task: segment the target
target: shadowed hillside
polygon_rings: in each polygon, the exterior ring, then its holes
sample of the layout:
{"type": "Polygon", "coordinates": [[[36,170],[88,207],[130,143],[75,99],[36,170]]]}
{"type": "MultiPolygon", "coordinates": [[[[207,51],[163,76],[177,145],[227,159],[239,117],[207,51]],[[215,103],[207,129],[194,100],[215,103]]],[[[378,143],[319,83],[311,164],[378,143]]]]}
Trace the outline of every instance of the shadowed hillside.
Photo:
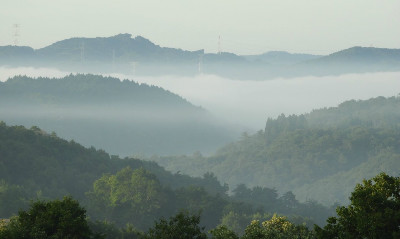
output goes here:
{"type": "Polygon", "coordinates": [[[9,124],[21,124],[29,127],[35,125],[40,127],[49,132],[53,131],[65,138],[72,139],[87,146],[93,145],[106,150],[114,154],[127,155],[142,154],[169,154],[190,153],[199,150],[209,152],[231,139],[228,129],[219,123],[204,109],[194,106],[177,95],[158,87],[141,84],[126,80],[122,82],[115,78],[92,75],[70,75],[60,79],[40,78],[36,79],[22,76],[12,78],[5,82],[0,84],[0,114],[2,119],[9,124]]]}

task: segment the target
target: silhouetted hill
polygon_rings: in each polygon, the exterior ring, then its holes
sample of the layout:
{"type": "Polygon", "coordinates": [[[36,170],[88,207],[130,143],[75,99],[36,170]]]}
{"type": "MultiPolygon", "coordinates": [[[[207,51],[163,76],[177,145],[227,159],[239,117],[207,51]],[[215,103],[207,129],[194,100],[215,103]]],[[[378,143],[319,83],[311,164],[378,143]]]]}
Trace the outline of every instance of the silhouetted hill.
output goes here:
{"type": "Polygon", "coordinates": [[[255,63],[264,64],[278,65],[285,66],[292,65],[297,63],[314,59],[322,57],[320,55],[302,54],[294,53],[290,53],[283,51],[270,51],[259,55],[250,55],[244,56],[247,60],[252,61],[255,63]]]}
{"type": "Polygon", "coordinates": [[[357,63],[379,64],[383,63],[396,64],[400,63],[400,49],[375,48],[373,47],[354,47],[337,52],[330,54],[331,55],[320,57],[317,61],[328,63],[343,63],[345,64],[349,62],[357,63]]]}
{"type": "Polygon", "coordinates": [[[131,34],[121,34],[111,37],[81,38],[73,38],[60,41],[46,47],[36,50],[37,55],[45,59],[53,59],[65,61],[80,61],[116,63],[139,62],[170,62],[168,63],[176,62],[193,61],[197,62],[199,54],[203,54],[203,50],[193,52],[177,49],[158,46],[147,39],[140,36],[132,38],[131,34]]]}
{"type": "Polygon", "coordinates": [[[119,72],[127,74],[144,75],[195,75],[200,73],[213,74],[236,79],[264,80],[279,77],[295,77],[311,75],[319,76],[369,72],[390,71],[400,71],[400,49],[390,49],[366,47],[354,47],[324,56],[305,54],[295,54],[279,51],[268,52],[260,55],[242,56],[227,52],[217,54],[211,53],[204,53],[204,50],[193,51],[164,47],[155,44],[149,40],[140,36],[133,37],[129,34],[120,34],[112,37],[80,38],[72,38],[63,40],[37,50],[28,47],[6,46],[0,47],[0,65],[21,66],[52,67],[67,71],[78,72],[104,73],[119,72]]]}
{"type": "Polygon", "coordinates": [[[349,73],[378,72],[381,71],[400,71],[400,49],[372,48],[374,47],[353,47],[338,52],[299,64],[296,69],[299,72],[308,72],[315,75],[335,75],[349,73]]]}
{"type": "Polygon", "coordinates": [[[14,77],[4,82],[0,82],[0,119],[12,125],[38,126],[49,132],[53,131],[65,138],[75,140],[87,146],[93,145],[115,154],[125,155],[142,154],[172,154],[189,153],[199,150],[209,152],[215,150],[218,146],[231,139],[228,129],[220,124],[204,109],[194,106],[184,99],[159,87],[140,84],[127,80],[121,81],[115,78],[92,75],[83,75],[77,74],[58,79],[42,78],[31,78],[23,76],[14,77]]]}

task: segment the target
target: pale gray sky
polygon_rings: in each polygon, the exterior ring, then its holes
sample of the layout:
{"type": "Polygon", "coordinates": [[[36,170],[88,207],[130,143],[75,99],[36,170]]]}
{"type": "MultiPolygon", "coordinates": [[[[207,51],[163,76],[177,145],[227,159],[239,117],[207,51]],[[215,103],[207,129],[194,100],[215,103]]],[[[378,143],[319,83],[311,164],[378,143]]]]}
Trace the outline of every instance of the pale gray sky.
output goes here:
{"type": "Polygon", "coordinates": [[[354,46],[369,46],[391,48],[400,48],[400,0],[245,0],[89,0],[0,0],[0,45],[9,45],[14,43],[14,23],[20,24],[19,35],[19,45],[28,45],[36,48],[40,48],[60,40],[72,37],[86,37],[111,36],[120,33],[129,33],[134,36],[140,35],[162,46],[194,50],[204,49],[208,52],[216,52],[218,48],[218,36],[221,36],[221,50],[241,54],[255,54],[273,50],[281,50],[319,54],[326,54],[354,46]]]}

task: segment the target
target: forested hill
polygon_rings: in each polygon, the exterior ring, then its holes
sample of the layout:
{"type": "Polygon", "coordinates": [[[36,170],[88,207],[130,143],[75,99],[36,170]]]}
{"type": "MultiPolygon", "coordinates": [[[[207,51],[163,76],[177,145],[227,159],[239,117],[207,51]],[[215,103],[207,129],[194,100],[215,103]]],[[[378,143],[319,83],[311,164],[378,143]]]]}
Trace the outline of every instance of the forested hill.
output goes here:
{"type": "Polygon", "coordinates": [[[113,105],[118,104],[122,106],[129,106],[129,108],[123,109],[128,111],[133,109],[137,106],[141,107],[161,109],[165,107],[165,110],[180,110],[184,109],[194,112],[204,113],[206,111],[193,105],[181,97],[173,93],[156,86],[152,86],[145,84],[141,84],[128,80],[121,80],[116,78],[87,74],[71,74],[62,78],[44,78],[46,77],[33,78],[25,76],[17,76],[9,79],[5,82],[0,82],[0,99],[3,101],[9,101],[17,104],[22,103],[34,106],[39,104],[59,106],[72,105],[87,106],[102,105],[113,105]]]}
{"type": "Polygon", "coordinates": [[[190,153],[196,151],[211,151],[231,139],[231,134],[227,128],[218,123],[207,111],[190,103],[177,95],[158,87],[141,84],[126,80],[122,81],[115,78],[92,75],[77,74],[58,79],[50,78],[31,78],[23,76],[14,77],[0,84],[0,119],[11,125],[37,126],[49,132],[53,131],[65,138],[74,140],[86,146],[94,146],[115,154],[123,155],[152,154],[169,154],[190,153]]]}
{"type": "Polygon", "coordinates": [[[35,126],[30,129],[20,126],[7,126],[4,122],[0,121],[0,179],[9,184],[23,186],[25,193],[30,194],[35,193],[40,191],[41,196],[50,198],[59,197],[70,194],[79,199],[83,199],[86,192],[90,190],[93,185],[93,182],[104,174],[115,173],[123,168],[128,166],[133,169],[144,168],[156,175],[165,185],[175,189],[186,186],[202,186],[210,192],[223,194],[226,189],[217,182],[216,178],[205,180],[168,172],[163,168],[152,162],[148,162],[132,158],[121,158],[114,155],[110,155],[103,150],[99,150],[93,147],[86,148],[72,140],[68,141],[60,138],[53,133],[50,134],[35,126]]]}
{"type": "Polygon", "coordinates": [[[192,213],[202,213],[202,223],[208,230],[222,223],[241,234],[252,219],[270,219],[274,213],[290,215],[289,219],[296,223],[307,222],[309,227],[314,222],[321,224],[332,214],[331,210],[316,203],[299,203],[291,191],[280,197],[275,189],[260,187],[251,189],[244,186],[237,187],[232,197],[227,195],[228,185],[221,185],[214,174],[208,173],[196,178],[179,173],[172,174],[155,163],[131,158],[121,158],[117,156],[111,156],[103,150],[98,150],[93,147],[86,148],[73,141],[67,141],[58,137],[54,133],[50,134],[37,127],[27,129],[22,126],[8,126],[0,120],[0,218],[9,218],[20,209],[28,206],[30,200],[39,200],[59,198],[69,195],[80,201],[88,210],[88,214],[93,221],[98,220],[100,225],[112,230],[112,223],[122,227],[130,223],[135,229],[146,230],[160,217],[169,217],[181,210],[187,210],[192,213]]]}
{"type": "Polygon", "coordinates": [[[268,119],[265,129],[253,135],[243,134],[240,140],[222,147],[212,157],[205,157],[198,155],[180,157],[152,158],[170,170],[180,170],[191,175],[198,175],[205,171],[211,171],[218,175],[221,180],[232,185],[243,183],[253,186],[258,185],[278,188],[285,191],[292,190],[301,200],[314,199],[329,204],[336,202],[346,203],[354,183],[383,171],[396,176],[400,173],[400,150],[399,146],[400,138],[400,97],[379,97],[364,101],[348,101],[334,108],[322,109],[303,115],[280,116],[276,119],[268,119]]]}
{"type": "Polygon", "coordinates": [[[291,115],[287,117],[283,114],[276,119],[268,119],[265,128],[265,132],[269,134],[274,134],[274,131],[289,130],[293,130],[307,128],[318,128],[322,129],[327,128],[344,128],[354,126],[362,126],[376,128],[400,128],[400,95],[387,98],[383,97],[372,98],[368,100],[352,100],[344,102],[335,107],[326,108],[314,110],[312,112],[297,116],[298,115],[291,115]]]}

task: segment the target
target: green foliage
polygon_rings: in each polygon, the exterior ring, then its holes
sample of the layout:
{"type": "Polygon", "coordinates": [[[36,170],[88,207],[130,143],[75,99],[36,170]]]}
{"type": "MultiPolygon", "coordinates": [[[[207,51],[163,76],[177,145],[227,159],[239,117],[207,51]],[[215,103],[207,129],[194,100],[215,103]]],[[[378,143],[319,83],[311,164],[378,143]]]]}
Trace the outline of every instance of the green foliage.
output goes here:
{"type": "Polygon", "coordinates": [[[310,239],[314,238],[313,232],[308,230],[307,227],[300,225],[295,225],[291,223],[284,217],[279,217],[275,215],[269,220],[265,221],[261,224],[256,220],[252,221],[248,227],[246,228],[245,233],[241,238],[246,239],[310,239]]]}
{"type": "Polygon", "coordinates": [[[0,233],[1,238],[17,239],[22,238],[41,239],[45,238],[64,239],[79,239],[91,238],[92,234],[86,220],[86,210],[80,206],[78,202],[69,197],[66,197],[62,200],[56,200],[47,202],[39,201],[33,203],[28,211],[20,211],[16,217],[12,218],[10,222],[0,233]]]}
{"type": "Polygon", "coordinates": [[[211,229],[218,224],[223,212],[228,196],[224,193],[228,190],[226,185],[221,185],[213,174],[207,174],[200,178],[194,178],[181,174],[172,174],[155,163],[128,158],[122,159],[117,156],[111,156],[103,151],[92,148],[86,148],[72,141],[67,141],[49,134],[37,127],[27,129],[21,126],[8,126],[0,120],[0,218],[8,218],[20,209],[27,209],[29,199],[53,199],[66,195],[70,195],[82,202],[88,210],[88,215],[94,220],[106,220],[114,223],[119,227],[131,223],[141,230],[146,230],[157,218],[171,216],[180,209],[185,208],[194,212],[203,211],[202,224],[211,229]]]}
{"type": "Polygon", "coordinates": [[[239,239],[235,232],[229,229],[225,226],[221,225],[223,226],[219,226],[212,230],[210,230],[210,234],[213,236],[210,238],[215,239],[239,239]]]}
{"type": "Polygon", "coordinates": [[[328,223],[324,228],[316,227],[319,238],[352,238],[356,239],[371,238],[399,238],[400,234],[400,177],[394,177],[382,173],[369,180],[364,180],[362,184],[357,184],[350,197],[351,203],[348,207],[337,207],[337,217],[333,217],[329,218],[328,223]]]}
{"type": "Polygon", "coordinates": [[[225,214],[221,220],[221,225],[225,226],[229,229],[236,233],[238,235],[242,235],[244,232],[247,226],[254,220],[262,221],[269,220],[272,216],[271,214],[265,213],[256,212],[256,213],[249,211],[245,212],[229,211],[229,212],[225,214]]]}
{"type": "Polygon", "coordinates": [[[143,228],[149,220],[149,215],[152,215],[158,211],[165,203],[167,199],[164,190],[155,175],[142,168],[133,170],[128,167],[121,170],[114,175],[104,175],[99,179],[94,182],[93,191],[87,194],[93,211],[103,211],[103,217],[107,217],[111,215],[113,220],[120,224],[130,221],[143,228]]]}
{"type": "MultiPolygon", "coordinates": [[[[392,175],[400,174],[400,149],[398,145],[400,138],[400,97],[379,97],[368,100],[360,101],[351,100],[343,103],[336,107],[320,109],[304,115],[281,115],[274,119],[268,119],[265,128],[252,135],[244,134],[240,139],[221,148],[214,154],[208,157],[186,156],[167,157],[153,158],[157,162],[171,170],[199,176],[207,172],[213,172],[222,181],[232,186],[244,184],[250,187],[261,186],[267,188],[276,188],[279,194],[291,191],[297,196],[297,200],[302,201],[309,199],[317,200],[325,205],[331,205],[337,202],[345,204],[352,189],[350,185],[354,185],[366,177],[370,177],[384,171],[392,175]]],[[[286,208],[284,213],[289,213],[290,208],[286,208]]],[[[270,205],[262,205],[267,209],[270,205]]]]}
{"type": "Polygon", "coordinates": [[[191,186],[193,187],[188,187],[179,189],[175,191],[175,195],[177,205],[177,209],[184,209],[191,213],[195,213],[202,212],[201,224],[208,228],[215,227],[219,222],[222,216],[224,208],[227,203],[227,198],[225,199],[218,195],[214,196],[210,195],[204,188],[200,187],[195,187],[191,186]]]}
{"type": "Polygon", "coordinates": [[[106,221],[97,221],[95,222],[89,221],[89,226],[93,233],[95,238],[108,239],[138,239],[142,237],[143,233],[137,230],[133,225],[129,224],[128,223],[125,227],[119,228],[116,225],[106,221]]]}
{"type": "Polygon", "coordinates": [[[160,239],[189,239],[187,238],[196,239],[206,239],[207,235],[203,231],[205,230],[199,226],[200,220],[200,216],[196,215],[191,215],[186,212],[180,212],[168,220],[164,219],[160,219],[159,221],[155,223],[154,227],[149,229],[144,238],[153,239],[155,238],[160,239]]]}
{"type": "Polygon", "coordinates": [[[27,208],[28,204],[28,196],[24,188],[20,186],[14,185],[10,185],[3,180],[0,180],[0,218],[7,218],[11,217],[14,213],[21,209],[27,208]]]}
{"type": "Polygon", "coordinates": [[[145,213],[160,208],[161,202],[163,195],[160,195],[161,190],[161,186],[155,175],[142,168],[133,170],[128,167],[118,171],[116,175],[105,175],[94,183],[94,194],[99,197],[106,200],[107,204],[112,207],[122,206],[127,204],[136,211],[140,213],[145,213]]]}

